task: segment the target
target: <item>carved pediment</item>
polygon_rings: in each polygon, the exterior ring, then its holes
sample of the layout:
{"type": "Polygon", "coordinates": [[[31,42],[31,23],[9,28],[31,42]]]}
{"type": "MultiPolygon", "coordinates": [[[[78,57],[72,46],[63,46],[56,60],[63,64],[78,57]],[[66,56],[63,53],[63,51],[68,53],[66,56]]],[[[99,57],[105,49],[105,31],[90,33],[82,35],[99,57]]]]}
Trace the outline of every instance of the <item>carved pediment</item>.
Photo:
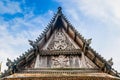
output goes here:
{"type": "Polygon", "coordinates": [[[56,30],[53,34],[48,42],[47,44],[46,42],[46,46],[42,49],[51,50],[66,50],[79,49],[78,45],[76,43],[75,44],[73,40],[72,42],[72,40],[64,31],[64,30],[61,31],[57,30],[59,31],[56,30]]]}
{"type": "Polygon", "coordinates": [[[52,67],[55,68],[61,68],[70,67],[70,64],[69,57],[63,56],[65,55],[62,55],[55,57],[53,55],[52,60],[52,67]]]}
{"type": "Polygon", "coordinates": [[[90,69],[88,68],[92,69],[90,68],[95,69],[99,68],[92,62],[83,54],[81,55],[83,56],[75,55],[77,56],[73,55],[67,55],[69,56],[64,55],[52,56],[40,56],[38,53],[35,63],[34,68],[83,68],[90,69]]]}

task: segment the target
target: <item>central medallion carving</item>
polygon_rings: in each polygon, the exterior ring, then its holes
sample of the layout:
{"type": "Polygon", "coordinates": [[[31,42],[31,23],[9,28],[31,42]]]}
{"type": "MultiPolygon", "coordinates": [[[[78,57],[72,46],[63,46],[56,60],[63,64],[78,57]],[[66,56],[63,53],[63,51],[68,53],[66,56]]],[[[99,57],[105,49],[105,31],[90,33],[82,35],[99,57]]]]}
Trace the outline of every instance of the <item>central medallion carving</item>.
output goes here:
{"type": "Polygon", "coordinates": [[[70,66],[69,62],[69,58],[65,56],[61,55],[57,57],[52,57],[52,67],[56,68],[60,68],[69,67],[70,66]]]}
{"type": "Polygon", "coordinates": [[[54,45],[54,49],[65,49],[67,47],[66,38],[62,32],[57,32],[55,36],[54,45]]]}
{"type": "Polygon", "coordinates": [[[75,49],[75,48],[71,42],[70,44],[70,42],[62,31],[56,31],[54,35],[53,39],[50,43],[48,47],[49,50],[66,50],[75,49]]]}

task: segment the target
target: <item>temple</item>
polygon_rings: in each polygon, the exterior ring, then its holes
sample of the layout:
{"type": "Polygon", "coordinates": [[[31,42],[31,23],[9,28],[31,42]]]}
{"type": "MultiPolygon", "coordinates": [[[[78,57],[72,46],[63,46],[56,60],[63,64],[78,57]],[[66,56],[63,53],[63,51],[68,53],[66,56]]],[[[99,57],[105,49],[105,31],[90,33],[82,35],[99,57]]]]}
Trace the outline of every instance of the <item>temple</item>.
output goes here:
{"type": "Polygon", "coordinates": [[[112,68],[113,62],[112,63],[112,58],[109,60],[108,61],[106,60],[94,50],[90,47],[90,44],[92,39],[84,39],[80,33],[76,30],[66,18],[62,12],[62,8],[60,7],[59,7],[57,12],[53,17],[49,24],[40,36],[34,41],[29,40],[29,44],[33,47],[31,48],[23,54],[13,61],[12,61],[9,59],[7,59],[7,61],[6,65],[8,66],[8,70],[5,71],[2,75],[2,80],[120,80],[120,76],[118,72],[112,68]]]}

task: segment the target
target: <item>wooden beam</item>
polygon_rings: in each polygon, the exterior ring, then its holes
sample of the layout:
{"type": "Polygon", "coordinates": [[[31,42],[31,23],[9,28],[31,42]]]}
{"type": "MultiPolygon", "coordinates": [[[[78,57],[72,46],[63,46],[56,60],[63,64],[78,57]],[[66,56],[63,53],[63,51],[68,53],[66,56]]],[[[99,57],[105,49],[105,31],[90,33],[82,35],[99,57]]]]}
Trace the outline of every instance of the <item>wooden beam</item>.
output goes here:
{"type": "Polygon", "coordinates": [[[67,33],[69,33],[69,25],[67,25],[67,33]]]}
{"type": "Polygon", "coordinates": [[[74,36],[74,41],[76,41],[77,33],[75,31],[74,36]]]}

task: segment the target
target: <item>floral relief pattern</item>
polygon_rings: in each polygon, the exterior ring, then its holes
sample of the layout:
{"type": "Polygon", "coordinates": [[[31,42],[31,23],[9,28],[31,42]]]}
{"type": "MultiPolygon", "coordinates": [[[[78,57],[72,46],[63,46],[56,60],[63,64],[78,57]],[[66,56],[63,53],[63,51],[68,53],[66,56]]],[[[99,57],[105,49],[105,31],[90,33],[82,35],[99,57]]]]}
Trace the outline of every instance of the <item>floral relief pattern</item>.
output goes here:
{"type": "Polygon", "coordinates": [[[71,42],[70,44],[70,42],[67,38],[63,32],[59,31],[55,32],[55,34],[53,38],[53,39],[50,44],[49,44],[47,49],[52,50],[66,50],[75,49],[75,48],[71,42]]]}
{"type": "Polygon", "coordinates": [[[60,68],[69,67],[70,66],[69,62],[70,64],[69,59],[69,58],[65,56],[61,55],[57,57],[52,57],[52,67],[56,68],[60,68]]]}

